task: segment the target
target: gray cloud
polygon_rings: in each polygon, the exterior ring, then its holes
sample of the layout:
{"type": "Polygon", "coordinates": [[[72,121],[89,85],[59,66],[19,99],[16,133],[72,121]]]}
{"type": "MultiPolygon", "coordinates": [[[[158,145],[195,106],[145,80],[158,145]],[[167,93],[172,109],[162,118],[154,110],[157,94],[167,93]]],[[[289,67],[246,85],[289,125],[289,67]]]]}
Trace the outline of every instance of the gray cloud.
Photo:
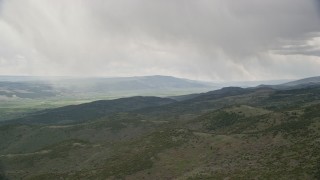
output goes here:
{"type": "Polygon", "coordinates": [[[289,55],[299,55],[316,56],[320,57],[320,34],[318,33],[313,33],[305,35],[303,38],[302,38],[294,40],[288,40],[282,43],[284,44],[284,45],[274,50],[274,52],[278,54],[289,55]]]}
{"type": "Polygon", "coordinates": [[[0,5],[0,74],[62,75],[91,76],[125,76],[158,74],[171,75],[196,79],[219,80],[229,80],[289,78],[316,75],[320,70],[319,47],[319,34],[320,30],[318,0],[270,0],[266,1],[258,0],[183,0],[89,0],[58,0],[54,1],[46,0],[1,0],[0,5]]]}

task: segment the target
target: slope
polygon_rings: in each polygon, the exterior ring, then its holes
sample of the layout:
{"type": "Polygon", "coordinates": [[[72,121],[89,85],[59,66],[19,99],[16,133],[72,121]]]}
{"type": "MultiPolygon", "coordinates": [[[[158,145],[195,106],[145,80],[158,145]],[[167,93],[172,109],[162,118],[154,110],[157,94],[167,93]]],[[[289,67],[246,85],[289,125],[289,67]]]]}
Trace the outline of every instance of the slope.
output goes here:
{"type": "MultiPolygon", "coordinates": [[[[237,179],[316,179],[320,174],[320,155],[319,151],[320,121],[320,86],[315,86],[307,88],[288,90],[275,90],[268,88],[247,89],[239,88],[227,88],[203,94],[195,98],[184,101],[150,107],[143,106],[129,111],[117,111],[108,116],[97,119],[74,124],[43,124],[14,124],[1,126],[0,141],[0,159],[5,169],[3,174],[13,179],[18,179],[22,177],[28,179],[55,179],[59,178],[70,179],[237,179]]],[[[85,104],[87,110],[93,108],[92,104],[85,104]]]]}
{"type": "Polygon", "coordinates": [[[67,106],[59,108],[46,110],[34,113],[29,116],[22,118],[14,120],[7,121],[3,123],[14,124],[12,123],[35,124],[39,123],[42,124],[65,124],[78,123],[90,120],[94,120],[105,116],[109,116],[115,113],[124,112],[128,112],[139,109],[147,107],[154,107],[168,104],[176,102],[174,100],[166,98],[152,97],[148,97],[136,96],[138,97],[122,98],[114,100],[102,100],[84,104],[67,106]]]}

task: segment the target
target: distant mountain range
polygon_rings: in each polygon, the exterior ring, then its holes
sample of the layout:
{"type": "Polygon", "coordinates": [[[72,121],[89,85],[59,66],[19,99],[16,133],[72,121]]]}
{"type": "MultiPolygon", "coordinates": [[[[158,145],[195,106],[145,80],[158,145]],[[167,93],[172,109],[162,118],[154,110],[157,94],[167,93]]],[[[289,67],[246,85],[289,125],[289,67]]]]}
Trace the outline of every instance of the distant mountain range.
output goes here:
{"type": "Polygon", "coordinates": [[[72,97],[76,96],[83,97],[107,96],[122,97],[126,97],[136,95],[158,95],[162,96],[176,94],[185,94],[195,92],[202,92],[211,90],[217,88],[215,84],[206,82],[197,81],[166,76],[153,76],[131,77],[103,78],[70,78],[66,77],[57,79],[42,77],[44,78],[36,77],[24,77],[0,76],[0,97],[5,98],[25,98],[34,99],[58,97],[72,97]]]}
{"type": "Polygon", "coordinates": [[[62,77],[45,77],[23,76],[0,76],[0,99],[2,100],[25,99],[64,98],[92,98],[96,99],[106,97],[112,97],[114,98],[136,96],[163,96],[181,95],[195,93],[200,93],[210,91],[224,87],[230,86],[245,87],[254,87],[261,84],[268,84],[266,85],[260,85],[279,89],[294,88],[300,86],[306,86],[319,84],[320,77],[315,77],[289,82],[286,80],[264,81],[223,82],[205,82],[185,79],[168,76],[162,76],[158,75],[156,76],[124,77],[106,78],[100,77],[84,78],[62,77]]]}
{"type": "Polygon", "coordinates": [[[117,92],[148,91],[168,90],[169,91],[173,90],[194,89],[203,89],[212,88],[214,84],[210,83],[204,82],[185,79],[177,78],[169,76],[143,76],[139,77],[127,77],[105,78],[95,78],[65,79],[57,81],[52,81],[55,86],[70,89],[81,92],[83,91],[88,92],[98,92],[102,93],[109,92],[117,92]]]}

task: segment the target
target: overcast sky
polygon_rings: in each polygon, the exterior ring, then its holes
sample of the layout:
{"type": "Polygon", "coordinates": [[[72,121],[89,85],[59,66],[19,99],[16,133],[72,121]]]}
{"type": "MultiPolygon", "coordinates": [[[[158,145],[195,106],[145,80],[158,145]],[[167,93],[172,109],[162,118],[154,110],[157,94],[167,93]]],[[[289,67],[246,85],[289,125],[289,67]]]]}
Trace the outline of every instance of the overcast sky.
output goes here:
{"type": "Polygon", "coordinates": [[[180,77],[203,80],[260,80],[296,78],[320,75],[320,4],[318,0],[0,0],[0,75],[96,76],[170,75],[180,77]]]}

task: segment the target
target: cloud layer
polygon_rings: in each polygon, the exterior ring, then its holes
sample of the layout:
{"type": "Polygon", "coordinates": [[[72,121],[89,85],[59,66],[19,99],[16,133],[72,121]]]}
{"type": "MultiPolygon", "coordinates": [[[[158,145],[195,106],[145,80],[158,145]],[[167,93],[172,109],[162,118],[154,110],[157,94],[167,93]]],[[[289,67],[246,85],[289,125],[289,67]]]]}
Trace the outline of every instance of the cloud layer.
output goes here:
{"type": "Polygon", "coordinates": [[[55,0],[0,0],[0,74],[98,76],[125,76],[163,74],[195,79],[218,80],[247,80],[292,78],[319,75],[320,65],[320,26],[319,1],[313,0],[236,0],[152,0],[55,0]]]}

